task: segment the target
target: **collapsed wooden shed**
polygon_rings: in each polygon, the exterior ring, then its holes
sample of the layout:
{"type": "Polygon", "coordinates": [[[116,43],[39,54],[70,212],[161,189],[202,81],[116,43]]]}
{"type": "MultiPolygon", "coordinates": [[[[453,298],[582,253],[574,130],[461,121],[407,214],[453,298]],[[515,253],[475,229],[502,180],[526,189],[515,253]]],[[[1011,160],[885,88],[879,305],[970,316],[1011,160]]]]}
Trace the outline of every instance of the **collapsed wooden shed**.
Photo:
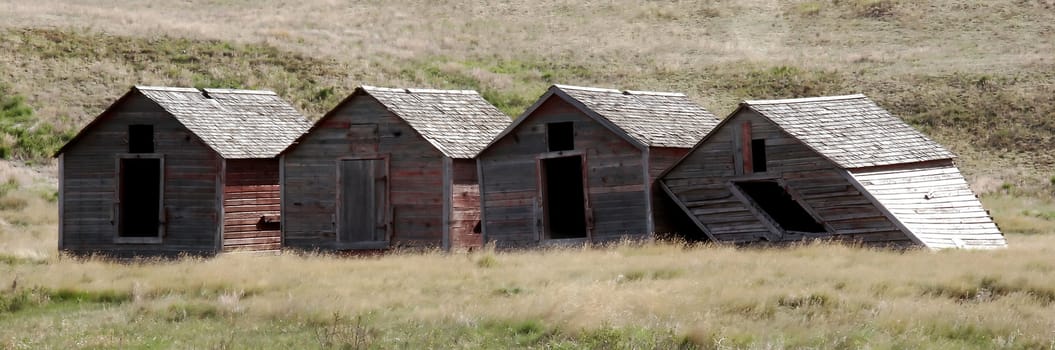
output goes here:
{"type": "Polygon", "coordinates": [[[719,122],[714,116],[682,94],[638,91],[630,91],[554,85],[478,156],[484,240],[502,247],[517,247],[550,244],[611,241],[626,237],[648,237],[654,233],[677,233],[690,237],[698,230],[671,201],[653,188],[655,178],[684,154],[719,122]]]}
{"type": "Polygon", "coordinates": [[[234,250],[271,250],[280,248],[279,213],[279,167],[277,155],[310,126],[298,111],[272,91],[262,91],[135,86],[90,123],[56,153],[59,160],[59,249],[71,253],[99,253],[114,256],[141,256],[186,254],[205,255],[234,250]]]}
{"type": "Polygon", "coordinates": [[[810,238],[824,238],[870,244],[904,246],[920,245],[932,248],[993,248],[1006,246],[1005,239],[955,166],[953,154],[862,95],[780,100],[745,101],[686,156],[663,175],[660,181],[664,189],[711,239],[719,242],[794,241],[810,238]]]}
{"type": "Polygon", "coordinates": [[[305,249],[349,250],[354,249],[384,249],[392,247],[438,247],[458,249],[479,246],[479,197],[475,157],[511,120],[474,91],[411,89],[397,89],[362,86],[315,123],[311,130],[283,153],[283,229],[286,246],[305,249]]]}

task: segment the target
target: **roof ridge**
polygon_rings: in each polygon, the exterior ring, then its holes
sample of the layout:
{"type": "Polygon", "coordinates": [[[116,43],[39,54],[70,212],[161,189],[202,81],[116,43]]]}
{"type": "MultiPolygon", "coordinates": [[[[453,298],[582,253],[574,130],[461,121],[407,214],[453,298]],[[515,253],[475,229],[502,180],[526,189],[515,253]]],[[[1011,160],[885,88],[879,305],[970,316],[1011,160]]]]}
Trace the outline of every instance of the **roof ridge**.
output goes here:
{"type": "Polygon", "coordinates": [[[134,85],[134,88],[138,90],[168,91],[177,92],[200,92],[198,89],[190,87],[180,87],[158,86],[138,85],[134,85]]]}
{"type": "Polygon", "coordinates": [[[616,93],[622,93],[622,91],[614,89],[593,87],[578,86],[570,85],[557,84],[553,84],[552,87],[556,87],[556,88],[564,90],[565,89],[578,90],[593,91],[597,92],[616,93]]]}
{"type": "Polygon", "coordinates": [[[259,90],[237,89],[215,88],[203,88],[202,91],[208,93],[234,94],[242,94],[265,95],[278,95],[274,92],[269,90],[259,90]]]}
{"type": "Polygon", "coordinates": [[[410,94],[419,93],[452,94],[480,95],[478,91],[472,90],[449,90],[425,88],[394,88],[365,85],[361,85],[360,87],[368,92],[372,91],[387,92],[406,93],[410,94]]]}
{"type": "Polygon", "coordinates": [[[687,95],[683,93],[677,92],[670,92],[648,91],[626,90],[622,92],[627,95],[646,95],[661,96],[682,97],[686,97],[687,95]]]}
{"type": "Polygon", "coordinates": [[[745,100],[740,104],[754,105],[777,104],[802,103],[830,101],[839,100],[867,98],[868,97],[863,94],[853,94],[849,95],[824,96],[801,98],[783,99],[761,100],[745,100]]]}

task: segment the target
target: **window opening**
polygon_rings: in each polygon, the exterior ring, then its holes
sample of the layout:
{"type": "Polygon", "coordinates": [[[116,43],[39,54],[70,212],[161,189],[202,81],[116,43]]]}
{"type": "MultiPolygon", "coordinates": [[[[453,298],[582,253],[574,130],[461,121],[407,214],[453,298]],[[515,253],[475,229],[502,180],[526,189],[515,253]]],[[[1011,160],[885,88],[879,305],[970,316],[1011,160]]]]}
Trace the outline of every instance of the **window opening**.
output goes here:
{"type": "Polygon", "coordinates": [[[154,134],[152,125],[128,125],[128,153],[154,153],[154,134]]]}
{"type": "Polygon", "coordinates": [[[129,158],[120,160],[120,220],[118,232],[119,237],[159,237],[159,221],[161,174],[161,158],[129,158]]]}
{"type": "Polygon", "coordinates": [[[547,140],[548,150],[552,152],[559,151],[574,150],[574,135],[573,122],[559,122],[557,123],[551,123],[547,124],[547,140]]]}
{"type": "Polygon", "coordinates": [[[582,163],[582,156],[572,156],[568,157],[551,158],[540,160],[543,174],[543,200],[545,216],[545,230],[547,239],[579,238],[587,238],[582,163]]]}
{"type": "Polygon", "coordinates": [[[766,172],[766,161],[767,163],[765,144],[765,139],[754,139],[751,143],[751,158],[752,168],[754,172],[766,172]]]}
{"type": "Polygon", "coordinates": [[[767,181],[737,182],[736,184],[743,192],[749,196],[754,203],[782,228],[787,231],[818,233],[826,232],[825,228],[803,207],[796,201],[777,182],[767,181]]]}

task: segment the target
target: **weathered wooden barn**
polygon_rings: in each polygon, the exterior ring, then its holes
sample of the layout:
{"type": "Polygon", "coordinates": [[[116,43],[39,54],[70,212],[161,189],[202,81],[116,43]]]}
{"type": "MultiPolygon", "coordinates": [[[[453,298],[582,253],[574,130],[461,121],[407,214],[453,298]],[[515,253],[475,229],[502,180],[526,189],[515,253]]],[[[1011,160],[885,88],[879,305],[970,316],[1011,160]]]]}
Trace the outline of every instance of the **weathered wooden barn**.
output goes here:
{"type": "Polygon", "coordinates": [[[698,230],[672,202],[654,189],[654,181],[659,174],[681,157],[719,121],[712,114],[682,94],[604,89],[554,85],[478,156],[481,186],[483,231],[485,240],[501,247],[516,247],[587,242],[603,242],[628,237],[649,237],[655,233],[677,233],[691,237],[698,230]]]}
{"type": "Polygon", "coordinates": [[[475,156],[512,120],[473,91],[414,89],[397,89],[362,86],[315,123],[312,129],[283,153],[283,229],[286,246],[295,248],[337,250],[384,249],[394,247],[442,247],[446,249],[463,249],[480,245],[479,222],[479,200],[475,156]]]}
{"type": "Polygon", "coordinates": [[[953,163],[953,154],[862,95],[744,102],[688,154],[661,177],[661,185],[694,220],[710,239],[718,242],[795,241],[811,238],[824,238],[878,245],[905,246],[921,245],[931,248],[993,248],[1006,246],[1005,239],[953,163]]]}
{"type": "Polygon", "coordinates": [[[56,153],[59,163],[59,250],[78,254],[97,253],[113,256],[205,255],[234,250],[271,250],[280,248],[279,213],[279,160],[276,156],[311,125],[300,113],[273,92],[261,91],[135,86],[90,123],[56,153]]]}

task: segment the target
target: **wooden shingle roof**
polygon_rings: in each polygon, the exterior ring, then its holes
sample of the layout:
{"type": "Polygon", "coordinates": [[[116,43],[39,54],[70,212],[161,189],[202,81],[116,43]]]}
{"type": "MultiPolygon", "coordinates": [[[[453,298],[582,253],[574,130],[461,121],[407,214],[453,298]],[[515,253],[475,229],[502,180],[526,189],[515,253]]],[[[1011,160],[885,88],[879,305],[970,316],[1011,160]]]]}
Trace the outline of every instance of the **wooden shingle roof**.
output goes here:
{"type": "Polygon", "coordinates": [[[628,91],[564,85],[554,85],[550,90],[559,92],[577,101],[590,110],[610,121],[632,138],[645,146],[654,147],[666,147],[691,148],[705,135],[717,125],[719,121],[713,114],[680,93],[641,91],[628,91]]]}
{"type": "Polygon", "coordinates": [[[267,158],[275,157],[310,127],[310,123],[294,107],[271,91],[184,88],[137,86],[133,88],[158,104],[221,156],[228,159],[267,158]]]}
{"type": "Polygon", "coordinates": [[[865,96],[855,95],[778,100],[745,100],[740,106],[754,110],[771,120],[784,130],[820,154],[843,168],[857,168],[928,161],[955,158],[952,153],[890,113],[865,96]]]}
{"type": "Polygon", "coordinates": [[[448,157],[466,159],[474,158],[511,122],[510,118],[488,102],[477,91],[465,90],[400,89],[368,86],[363,86],[357,89],[356,93],[365,93],[375,98],[389,110],[404,120],[423,137],[448,157]]]}

